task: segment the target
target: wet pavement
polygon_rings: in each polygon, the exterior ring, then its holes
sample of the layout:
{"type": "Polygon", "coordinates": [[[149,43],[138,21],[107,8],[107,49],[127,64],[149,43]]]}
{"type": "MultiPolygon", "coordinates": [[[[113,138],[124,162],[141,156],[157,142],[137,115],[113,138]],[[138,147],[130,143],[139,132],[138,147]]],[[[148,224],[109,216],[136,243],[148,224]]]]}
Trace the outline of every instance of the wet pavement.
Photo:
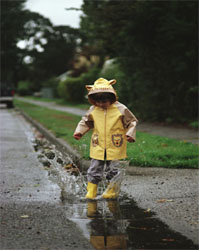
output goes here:
{"type": "Polygon", "coordinates": [[[156,214],[152,210],[147,207],[145,209],[138,206],[137,202],[129,196],[127,192],[122,191],[118,200],[101,200],[88,202],[83,198],[86,191],[86,181],[85,172],[80,172],[75,164],[67,154],[63,154],[39,132],[27,123],[14,111],[6,112],[2,113],[4,119],[14,119],[14,123],[10,127],[6,125],[1,126],[1,139],[7,146],[1,153],[5,169],[1,170],[1,186],[5,190],[1,190],[2,198],[1,210],[2,220],[1,225],[3,229],[1,232],[2,242],[2,249],[70,249],[173,249],[198,249],[198,246],[191,240],[179,233],[173,230],[166,224],[157,218],[156,214]],[[18,159],[19,153],[22,160],[18,159]],[[7,132],[2,134],[2,130],[7,132]],[[9,186],[5,184],[9,182],[9,186]]]}
{"type": "MultiPolygon", "coordinates": [[[[84,235],[91,243],[95,249],[197,249],[197,245],[192,242],[191,240],[177,232],[172,230],[169,226],[157,218],[156,214],[149,209],[143,209],[138,206],[134,199],[130,198],[126,193],[122,192],[118,200],[106,200],[88,201],[83,198],[86,193],[85,186],[81,184],[86,181],[85,175],[81,178],[73,172],[72,177],[69,170],[70,169],[64,169],[56,164],[55,162],[51,161],[51,165],[54,174],[52,179],[62,187],[62,201],[67,217],[78,225],[81,229],[84,235]],[[60,172],[57,176],[54,171],[60,172]],[[59,178],[61,173],[62,179],[59,178]]],[[[103,190],[101,190],[98,194],[101,194],[103,190]]],[[[47,171],[51,172],[50,167],[47,171]]]]}
{"type": "MultiPolygon", "coordinates": [[[[58,183],[63,188],[62,193],[62,201],[67,217],[78,225],[81,229],[84,235],[91,243],[95,249],[197,249],[197,246],[191,240],[172,230],[164,223],[157,218],[155,213],[148,209],[143,209],[139,207],[135,201],[127,196],[127,194],[122,192],[118,200],[107,200],[87,201],[83,198],[86,192],[84,188],[80,189],[78,177],[70,176],[69,171],[61,169],[55,163],[53,169],[60,173],[62,172],[62,180],[54,173],[52,180],[58,183]],[[73,181],[73,187],[71,187],[71,177],[73,181]]],[[[53,164],[51,160],[51,168],[53,164]]],[[[47,170],[51,173],[51,169],[47,170]]],[[[82,180],[85,181],[84,177],[82,180]]]]}
{"type": "Polygon", "coordinates": [[[57,184],[49,179],[48,174],[43,165],[38,160],[32,144],[32,132],[28,124],[13,110],[0,109],[0,147],[1,155],[0,178],[0,215],[1,219],[0,224],[0,250],[21,250],[25,249],[44,250],[52,250],[57,249],[61,250],[82,249],[94,249],[85,237],[75,223],[68,219],[65,213],[65,209],[61,201],[61,189],[57,184]]]}
{"type": "Polygon", "coordinates": [[[77,203],[77,201],[70,202],[66,199],[64,203],[67,215],[69,215],[71,220],[77,223],[82,230],[84,234],[89,240],[95,249],[197,249],[197,246],[193,244],[193,242],[180,234],[171,230],[168,226],[156,218],[155,218],[154,214],[138,207],[135,201],[124,196],[116,201],[94,201],[77,203]]]}

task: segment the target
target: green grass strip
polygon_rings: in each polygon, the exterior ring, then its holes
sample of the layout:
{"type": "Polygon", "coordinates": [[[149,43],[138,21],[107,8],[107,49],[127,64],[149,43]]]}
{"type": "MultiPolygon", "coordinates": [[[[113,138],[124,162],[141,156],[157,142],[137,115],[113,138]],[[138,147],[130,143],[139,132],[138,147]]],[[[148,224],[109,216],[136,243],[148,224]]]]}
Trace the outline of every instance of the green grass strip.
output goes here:
{"type": "MultiPolygon", "coordinates": [[[[140,132],[138,130],[136,143],[128,143],[127,149],[128,159],[131,165],[135,166],[152,167],[182,168],[198,168],[198,145],[194,145],[194,144],[165,137],[157,136],[146,133],[140,132]]],[[[54,134],[58,137],[63,139],[67,141],[71,146],[78,150],[81,155],[86,159],[89,159],[89,146],[90,142],[91,132],[87,133],[80,141],[73,140],[73,134],[76,127],[81,117],[79,116],[60,111],[50,109],[27,103],[15,99],[15,106],[21,109],[48,129],[54,134]]]]}
{"type": "Polygon", "coordinates": [[[90,106],[89,103],[74,103],[68,102],[60,98],[52,98],[54,99],[50,98],[36,97],[30,96],[24,96],[26,97],[22,97],[30,100],[32,100],[39,101],[55,103],[59,105],[67,106],[71,107],[80,108],[78,109],[88,110],[90,106]]]}

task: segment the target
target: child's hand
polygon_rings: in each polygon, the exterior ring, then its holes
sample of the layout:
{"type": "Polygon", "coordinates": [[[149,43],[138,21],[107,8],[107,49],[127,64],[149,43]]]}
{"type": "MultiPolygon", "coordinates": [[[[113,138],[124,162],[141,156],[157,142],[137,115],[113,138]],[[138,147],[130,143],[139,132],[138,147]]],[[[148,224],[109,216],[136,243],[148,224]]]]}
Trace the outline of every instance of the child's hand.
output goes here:
{"type": "Polygon", "coordinates": [[[82,134],[80,133],[75,133],[73,136],[76,140],[80,140],[82,136],[82,134]]]}
{"type": "Polygon", "coordinates": [[[126,136],[127,141],[130,142],[135,142],[135,141],[132,137],[128,136],[126,136]]]}

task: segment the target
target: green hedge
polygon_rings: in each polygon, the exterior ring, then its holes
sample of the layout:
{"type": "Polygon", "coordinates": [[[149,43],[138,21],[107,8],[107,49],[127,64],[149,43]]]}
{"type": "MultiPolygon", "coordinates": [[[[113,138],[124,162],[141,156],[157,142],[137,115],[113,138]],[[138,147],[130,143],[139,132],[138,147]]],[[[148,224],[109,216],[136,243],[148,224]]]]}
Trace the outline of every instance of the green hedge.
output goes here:
{"type": "Polygon", "coordinates": [[[32,83],[28,81],[20,81],[18,84],[17,89],[17,93],[22,96],[26,96],[31,94],[31,91],[32,83]]]}
{"type": "Polygon", "coordinates": [[[59,80],[55,77],[51,77],[53,78],[50,78],[47,80],[43,82],[42,83],[42,87],[47,87],[52,88],[54,96],[54,97],[58,97],[59,96],[57,91],[59,83],[59,80]]]}
{"type": "Polygon", "coordinates": [[[74,102],[81,102],[84,100],[85,90],[82,79],[81,77],[72,78],[74,77],[69,77],[64,81],[59,83],[58,89],[58,93],[60,97],[67,101],[74,102]]]}
{"type": "Polygon", "coordinates": [[[85,101],[85,97],[87,93],[85,86],[86,85],[93,84],[94,81],[98,78],[99,70],[99,69],[95,67],[96,68],[92,68],[89,72],[85,73],[78,77],[69,77],[64,81],[60,82],[58,86],[58,95],[63,99],[66,101],[80,103],[85,101]]]}
{"type": "Polygon", "coordinates": [[[120,99],[122,95],[122,85],[125,80],[125,75],[121,70],[119,65],[116,59],[114,61],[107,65],[108,66],[103,67],[102,71],[100,73],[100,77],[102,77],[108,80],[115,79],[117,80],[117,83],[113,86],[116,91],[119,98],[120,99]]]}

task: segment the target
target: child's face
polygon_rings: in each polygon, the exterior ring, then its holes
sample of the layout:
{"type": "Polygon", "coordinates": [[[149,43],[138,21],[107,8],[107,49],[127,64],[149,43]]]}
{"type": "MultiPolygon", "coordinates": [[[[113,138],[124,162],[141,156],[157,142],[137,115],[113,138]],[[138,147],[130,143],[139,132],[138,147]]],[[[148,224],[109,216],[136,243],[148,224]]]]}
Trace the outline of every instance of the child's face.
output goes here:
{"type": "Polygon", "coordinates": [[[95,104],[96,106],[102,108],[102,109],[106,109],[111,105],[111,101],[109,100],[106,100],[102,101],[96,101],[95,104]]]}

